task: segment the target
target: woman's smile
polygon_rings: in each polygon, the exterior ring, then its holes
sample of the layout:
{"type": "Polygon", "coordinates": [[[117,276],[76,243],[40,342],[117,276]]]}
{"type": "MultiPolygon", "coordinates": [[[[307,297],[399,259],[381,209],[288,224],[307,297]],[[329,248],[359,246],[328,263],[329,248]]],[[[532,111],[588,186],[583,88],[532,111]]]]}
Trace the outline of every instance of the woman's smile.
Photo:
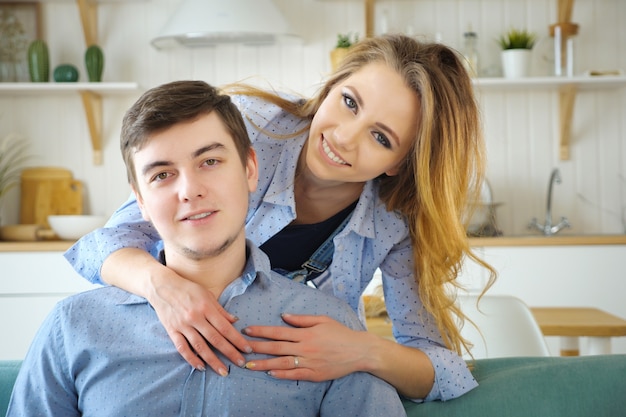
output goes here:
{"type": "Polygon", "coordinates": [[[334,152],[333,151],[325,138],[322,138],[321,142],[323,151],[327,156],[330,159],[334,162],[343,165],[350,165],[338,155],[334,152]]]}

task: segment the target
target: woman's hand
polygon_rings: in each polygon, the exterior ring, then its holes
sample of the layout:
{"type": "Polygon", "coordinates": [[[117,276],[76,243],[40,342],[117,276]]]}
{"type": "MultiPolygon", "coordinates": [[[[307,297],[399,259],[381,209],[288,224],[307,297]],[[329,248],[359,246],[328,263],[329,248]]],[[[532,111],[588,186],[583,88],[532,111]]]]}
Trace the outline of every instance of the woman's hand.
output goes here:
{"type": "Polygon", "coordinates": [[[268,371],[274,377],[282,379],[316,381],[324,381],[338,378],[363,369],[362,363],[366,358],[364,343],[359,343],[367,336],[365,332],[355,331],[326,316],[296,315],[284,314],[282,319],[293,327],[269,326],[251,326],[244,329],[244,333],[250,336],[267,339],[271,341],[250,341],[254,352],[278,356],[274,358],[254,361],[246,363],[246,368],[262,371],[268,371]]]}
{"type": "Polygon", "coordinates": [[[231,361],[239,366],[243,366],[245,362],[244,358],[240,352],[252,352],[250,344],[232,325],[237,319],[221,307],[213,294],[196,283],[182,278],[169,268],[161,269],[158,280],[159,284],[155,283],[148,298],[179,353],[196,369],[205,370],[205,364],[224,377],[228,374],[227,368],[217,357],[210,347],[212,346],[223,354],[231,361]]]}

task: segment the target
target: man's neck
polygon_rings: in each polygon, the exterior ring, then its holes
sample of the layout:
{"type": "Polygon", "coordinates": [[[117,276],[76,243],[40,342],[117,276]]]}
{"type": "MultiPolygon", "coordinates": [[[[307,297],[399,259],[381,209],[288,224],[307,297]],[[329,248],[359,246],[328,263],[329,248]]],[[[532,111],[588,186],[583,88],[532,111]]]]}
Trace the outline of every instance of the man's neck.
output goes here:
{"type": "Polygon", "coordinates": [[[232,246],[216,256],[207,257],[202,259],[195,259],[175,251],[165,251],[166,265],[182,277],[200,285],[214,294],[216,298],[219,298],[225,288],[232,282],[242,275],[246,262],[246,249],[236,248],[232,246]]]}

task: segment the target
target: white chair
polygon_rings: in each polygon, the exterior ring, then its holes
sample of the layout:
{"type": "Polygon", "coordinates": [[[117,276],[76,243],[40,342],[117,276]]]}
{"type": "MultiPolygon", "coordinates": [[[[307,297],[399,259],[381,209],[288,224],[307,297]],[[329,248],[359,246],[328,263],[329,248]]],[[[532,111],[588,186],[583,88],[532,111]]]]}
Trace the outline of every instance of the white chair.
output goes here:
{"type": "MultiPolygon", "coordinates": [[[[458,299],[460,308],[474,324],[466,321],[461,331],[462,336],[472,342],[474,346],[471,350],[474,359],[501,357],[526,356],[551,356],[544,337],[531,311],[523,301],[516,297],[503,295],[486,295],[481,298],[478,305],[479,296],[470,294],[459,294],[458,299]]],[[[463,358],[470,359],[470,354],[466,353],[463,358]]]]}

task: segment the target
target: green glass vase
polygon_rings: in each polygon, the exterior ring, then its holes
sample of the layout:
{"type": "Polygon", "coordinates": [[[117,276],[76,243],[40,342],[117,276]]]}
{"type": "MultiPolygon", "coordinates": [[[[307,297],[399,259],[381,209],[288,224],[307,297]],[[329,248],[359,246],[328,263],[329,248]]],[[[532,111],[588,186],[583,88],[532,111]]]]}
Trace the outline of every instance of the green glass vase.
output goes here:
{"type": "Polygon", "coordinates": [[[28,65],[30,78],[32,82],[49,82],[49,57],[47,44],[42,40],[35,40],[29,45],[28,52],[28,65]]]}
{"type": "Polygon", "coordinates": [[[89,82],[100,82],[102,79],[102,75],[104,64],[104,55],[102,49],[97,45],[92,45],[87,48],[85,55],[85,63],[89,82]]]}

